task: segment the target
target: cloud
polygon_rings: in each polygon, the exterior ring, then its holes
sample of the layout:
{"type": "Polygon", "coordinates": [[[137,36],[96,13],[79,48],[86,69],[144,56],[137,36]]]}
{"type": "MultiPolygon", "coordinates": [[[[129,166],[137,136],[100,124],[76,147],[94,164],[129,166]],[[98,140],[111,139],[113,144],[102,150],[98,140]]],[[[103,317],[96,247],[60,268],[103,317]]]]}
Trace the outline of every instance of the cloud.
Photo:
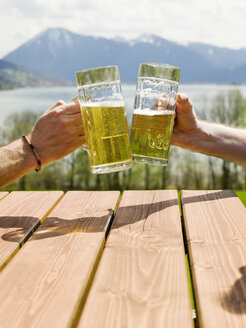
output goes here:
{"type": "Polygon", "coordinates": [[[0,37],[2,41],[0,47],[0,56],[12,50],[48,27],[63,27],[80,34],[103,36],[107,37],[120,36],[127,38],[134,38],[141,34],[148,33],[158,35],[168,39],[183,43],[190,41],[209,43],[216,45],[235,48],[245,46],[244,32],[246,28],[246,2],[242,0],[185,0],[120,0],[69,0],[59,0],[55,1],[45,0],[0,0],[0,37]]]}
{"type": "Polygon", "coordinates": [[[9,0],[8,4],[12,6],[11,7],[16,9],[18,12],[18,14],[23,16],[24,17],[28,16],[26,15],[33,17],[39,17],[45,13],[45,12],[44,8],[40,2],[41,1],[33,0],[32,1],[26,0],[21,0],[23,1],[15,0],[9,0]]]}

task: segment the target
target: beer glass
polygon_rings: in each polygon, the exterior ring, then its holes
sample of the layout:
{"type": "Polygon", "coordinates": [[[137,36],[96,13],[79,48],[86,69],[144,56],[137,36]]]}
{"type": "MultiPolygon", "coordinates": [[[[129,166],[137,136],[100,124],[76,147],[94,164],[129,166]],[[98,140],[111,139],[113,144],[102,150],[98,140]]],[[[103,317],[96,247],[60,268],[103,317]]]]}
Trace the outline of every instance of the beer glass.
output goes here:
{"type": "Polygon", "coordinates": [[[130,142],[131,140],[132,158],[136,162],[166,166],[168,162],[170,143],[174,122],[176,101],[176,94],[178,90],[178,85],[180,77],[180,68],[166,64],[148,63],[141,63],[139,70],[132,121],[130,142]]]}
{"type": "Polygon", "coordinates": [[[128,129],[125,107],[122,95],[119,72],[117,66],[109,66],[105,67],[94,68],[76,72],[76,78],[79,96],[78,97],[81,109],[86,143],[86,147],[82,147],[88,151],[90,162],[91,172],[96,174],[107,173],[128,169],[132,167],[132,160],[129,140],[128,129]]]}

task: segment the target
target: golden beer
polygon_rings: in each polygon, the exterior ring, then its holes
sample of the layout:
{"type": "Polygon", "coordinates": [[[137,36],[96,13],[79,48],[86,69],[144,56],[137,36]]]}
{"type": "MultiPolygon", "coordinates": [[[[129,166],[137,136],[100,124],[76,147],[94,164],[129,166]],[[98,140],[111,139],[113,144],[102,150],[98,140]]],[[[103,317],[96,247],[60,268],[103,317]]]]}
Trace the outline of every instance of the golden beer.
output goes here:
{"type": "Polygon", "coordinates": [[[111,173],[113,170],[118,171],[122,169],[126,169],[132,166],[131,153],[128,135],[128,128],[124,104],[123,102],[106,103],[86,103],[81,105],[85,136],[88,149],[91,167],[93,173],[106,173],[105,169],[106,165],[111,173]],[[104,168],[102,172],[100,172],[100,168],[104,168]]]}
{"type": "Polygon", "coordinates": [[[175,113],[171,111],[160,110],[162,111],[146,109],[144,110],[135,110],[133,115],[131,131],[131,142],[132,156],[135,161],[143,162],[162,165],[167,165],[169,153],[170,143],[174,122],[175,113]]]}

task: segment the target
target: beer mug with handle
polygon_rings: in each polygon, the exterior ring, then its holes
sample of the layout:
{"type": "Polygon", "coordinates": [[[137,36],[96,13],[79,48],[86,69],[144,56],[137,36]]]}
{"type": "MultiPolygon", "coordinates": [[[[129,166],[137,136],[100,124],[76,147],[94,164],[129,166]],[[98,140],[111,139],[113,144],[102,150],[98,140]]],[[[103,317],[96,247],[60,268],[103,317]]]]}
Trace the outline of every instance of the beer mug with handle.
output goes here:
{"type": "Polygon", "coordinates": [[[76,73],[76,78],[79,96],[78,97],[81,109],[86,141],[86,145],[82,147],[88,151],[90,162],[91,172],[96,174],[107,173],[128,169],[132,167],[132,159],[129,141],[128,128],[124,102],[122,95],[118,66],[108,66],[83,70],[76,73]]]}
{"type": "Polygon", "coordinates": [[[176,97],[180,75],[180,68],[166,64],[148,63],[142,63],[140,65],[135,100],[131,130],[131,147],[133,160],[137,162],[166,166],[168,162],[169,151],[175,115],[176,97]]]}

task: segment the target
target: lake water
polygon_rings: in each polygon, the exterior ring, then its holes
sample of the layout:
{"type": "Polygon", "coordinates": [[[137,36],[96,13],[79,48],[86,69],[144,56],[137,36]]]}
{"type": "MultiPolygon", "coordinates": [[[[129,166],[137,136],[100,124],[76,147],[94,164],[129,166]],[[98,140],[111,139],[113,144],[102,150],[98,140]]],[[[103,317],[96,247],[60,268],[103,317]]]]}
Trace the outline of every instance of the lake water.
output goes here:
{"type": "MultiPolygon", "coordinates": [[[[20,112],[27,109],[32,110],[38,113],[41,113],[59,100],[61,99],[68,103],[77,93],[76,86],[73,87],[66,87],[26,88],[4,91],[0,91],[0,126],[3,122],[5,117],[14,112],[20,112]]],[[[246,98],[246,85],[239,86],[231,85],[200,84],[199,84],[181,84],[178,91],[187,93],[195,106],[196,111],[209,110],[213,102],[214,97],[220,92],[227,92],[228,90],[239,89],[246,98]]],[[[129,123],[130,123],[134,99],[135,90],[136,86],[133,84],[122,84],[122,89],[125,102],[127,115],[129,123]]]]}

